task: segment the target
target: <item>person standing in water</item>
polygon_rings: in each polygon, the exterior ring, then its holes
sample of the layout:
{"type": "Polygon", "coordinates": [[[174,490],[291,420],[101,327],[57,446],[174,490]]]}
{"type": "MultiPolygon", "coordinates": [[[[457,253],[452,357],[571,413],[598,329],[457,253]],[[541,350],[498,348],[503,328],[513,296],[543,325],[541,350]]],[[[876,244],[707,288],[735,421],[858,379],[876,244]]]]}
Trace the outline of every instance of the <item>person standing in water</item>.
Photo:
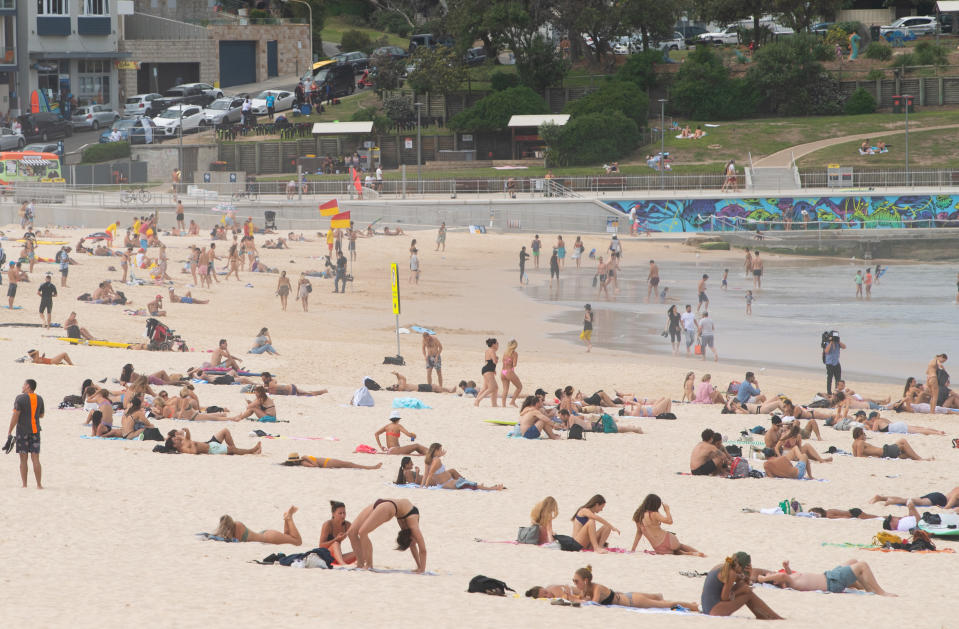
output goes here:
{"type": "Polygon", "coordinates": [[[715,326],[713,322],[709,317],[708,311],[704,311],[703,315],[697,324],[699,334],[701,341],[701,346],[703,361],[706,361],[707,348],[712,349],[714,354],[714,360],[718,362],[718,352],[716,351],[714,338],[715,326]]]}
{"type": "Polygon", "coordinates": [[[550,289],[553,285],[553,279],[555,276],[558,288],[559,285],[559,264],[558,253],[555,247],[549,261],[550,267],[550,278],[549,283],[550,289]]]}
{"type": "Polygon", "coordinates": [[[541,247],[541,241],[538,234],[536,234],[531,244],[532,256],[534,260],[534,264],[535,268],[539,269],[539,255],[541,247]]]}
{"type": "Polygon", "coordinates": [[[721,290],[725,292],[728,290],[728,275],[729,269],[724,269],[724,270],[721,282],[721,290]]]}
{"type": "Polygon", "coordinates": [[[660,282],[659,271],[658,265],[650,258],[649,265],[649,271],[647,280],[648,284],[647,296],[646,300],[648,303],[651,293],[655,299],[658,293],[658,286],[660,282]]]}
{"type": "Polygon", "coordinates": [[[526,251],[526,247],[522,245],[519,255],[519,277],[521,286],[527,282],[525,276],[525,265],[527,260],[530,256],[526,251]]]}
{"type": "Polygon", "coordinates": [[[753,294],[751,290],[747,290],[745,297],[746,309],[746,315],[751,317],[752,313],[752,304],[754,300],[753,294]]]}
{"type": "Polygon", "coordinates": [[[745,276],[749,277],[752,271],[753,262],[752,255],[750,250],[746,249],[745,256],[745,261],[744,266],[745,272],[745,276]]]}
{"type": "Polygon", "coordinates": [[[590,352],[592,348],[591,339],[593,328],[593,315],[590,304],[586,304],[584,308],[585,308],[583,324],[583,330],[580,335],[580,337],[585,343],[587,348],[586,351],[590,352]]]}
{"type": "Polygon", "coordinates": [[[865,286],[865,300],[871,300],[871,290],[873,282],[873,278],[872,271],[871,267],[866,269],[866,273],[863,282],[865,286]]]}
{"type": "Polygon", "coordinates": [[[754,253],[752,264],[752,271],[754,283],[754,289],[761,289],[761,285],[763,270],[763,262],[760,257],[760,253],[757,249],[754,253]]]}
{"type": "Polygon", "coordinates": [[[709,304],[709,300],[706,291],[706,283],[709,277],[708,274],[704,274],[697,287],[698,299],[698,303],[696,313],[698,314],[701,308],[708,310],[709,304]]]}
{"type": "Polygon", "coordinates": [[[436,243],[436,251],[440,251],[441,247],[443,252],[445,252],[445,245],[447,228],[446,227],[445,222],[442,222],[437,234],[436,243]]]}
{"type": "Polygon", "coordinates": [[[862,299],[863,295],[863,279],[862,272],[860,269],[856,274],[854,281],[856,288],[856,299],[862,299]]]}

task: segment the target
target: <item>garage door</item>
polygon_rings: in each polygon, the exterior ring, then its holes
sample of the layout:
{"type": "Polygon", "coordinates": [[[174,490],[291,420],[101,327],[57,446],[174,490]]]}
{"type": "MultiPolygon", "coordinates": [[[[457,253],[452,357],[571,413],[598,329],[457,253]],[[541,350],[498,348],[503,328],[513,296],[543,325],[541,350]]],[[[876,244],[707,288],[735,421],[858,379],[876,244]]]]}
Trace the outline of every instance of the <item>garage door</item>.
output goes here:
{"type": "Polygon", "coordinates": [[[220,87],[224,88],[237,85],[256,82],[256,41],[220,41],[219,46],[220,64],[220,87]]]}

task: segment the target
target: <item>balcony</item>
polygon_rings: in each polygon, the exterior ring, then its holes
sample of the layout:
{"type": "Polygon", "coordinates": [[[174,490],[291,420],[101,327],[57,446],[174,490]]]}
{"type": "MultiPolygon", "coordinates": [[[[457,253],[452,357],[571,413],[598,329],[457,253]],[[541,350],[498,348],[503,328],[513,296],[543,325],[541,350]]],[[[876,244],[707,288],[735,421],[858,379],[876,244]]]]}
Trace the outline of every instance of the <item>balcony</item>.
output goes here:
{"type": "Polygon", "coordinates": [[[69,16],[37,16],[37,26],[36,31],[38,36],[69,36],[71,33],[71,21],[69,16]]]}
{"type": "Polygon", "coordinates": [[[112,30],[111,16],[78,16],[78,35],[110,35],[112,30]]]}

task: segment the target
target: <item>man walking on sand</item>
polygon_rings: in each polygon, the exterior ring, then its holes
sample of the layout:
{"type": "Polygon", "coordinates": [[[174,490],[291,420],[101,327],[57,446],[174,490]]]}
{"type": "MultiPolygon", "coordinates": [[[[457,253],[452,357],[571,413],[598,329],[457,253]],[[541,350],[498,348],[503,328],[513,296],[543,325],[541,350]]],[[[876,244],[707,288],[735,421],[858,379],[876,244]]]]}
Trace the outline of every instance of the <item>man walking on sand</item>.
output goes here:
{"type": "Polygon", "coordinates": [[[53,299],[57,294],[57,288],[52,282],[51,274],[47,273],[45,282],[40,285],[37,292],[41,299],[39,309],[40,318],[45,328],[49,329],[51,324],[52,309],[53,303],[53,299]],[[44,319],[44,311],[46,311],[46,319],[44,319]]]}
{"type": "Polygon", "coordinates": [[[684,337],[687,352],[687,356],[691,355],[693,343],[694,343],[697,332],[697,327],[695,314],[691,310],[691,305],[687,304],[685,307],[685,312],[681,314],[681,319],[683,327],[684,337]]]}
{"type": "Polygon", "coordinates": [[[658,286],[660,281],[658,265],[651,259],[649,262],[649,271],[647,280],[648,284],[647,296],[646,301],[649,302],[650,296],[652,294],[654,298],[658,295],[658,286]]]}
{"type": "Polygon", "coordinates": [[[423,355],[426,361],[426,372],[427,384],[432,385],[432,373],[435,368],[436,371],[438,386],[442,388],[443,384],[442,375],[442,363],[441,354],[443,347],[439,340],[428,332],[423,333],[422,349],[423,355]]]}
{"type": "Polygon", "coordinates": [[[716,351],[714,337],[715,327],[713,322],[709,317],[708,311],[704,311],[703,315],[698,324],[698,329],[701,341],[701,349],[704,362],[707,354],[707,348],[712,348],[714,355],[714,360],[718,362],[718,352],[716,351]]]}
{"type": "Polygon", "coordinates": [[[23,488],[27,487],[28,456],[32,461],[37,488],[42,489],[41,475],[42,471],[39,459],[40,447],[40,428],[39,421],[44,415],[43,399],[35,393],[37,385],[35,380],[27,378],[22,387],[22,393],[15,398],[13,411],[8,431],[7,444],[5,450],[12,445],[14,428],[16,431],[16,451],[20,459],[20,474],[23,488]]]}
{"type": "Polygon", "coordinates": [[[21,264],[19,261],[15,262],[9,262],[8,279],[8,287],[7,292],[9,309],[14,309],[14,302],[19,282],[23,279],[24,274],[21,269],[21,264]]]}
{"type": "Polygon", "coordinates": [[[709,300],[706,291],[706,282],[709,278],[708,274],[704,274],[697,287],[698,299],[698,303],[696,313],[698,314],[701,308],[708,310],[709,304],[709,300]]]}

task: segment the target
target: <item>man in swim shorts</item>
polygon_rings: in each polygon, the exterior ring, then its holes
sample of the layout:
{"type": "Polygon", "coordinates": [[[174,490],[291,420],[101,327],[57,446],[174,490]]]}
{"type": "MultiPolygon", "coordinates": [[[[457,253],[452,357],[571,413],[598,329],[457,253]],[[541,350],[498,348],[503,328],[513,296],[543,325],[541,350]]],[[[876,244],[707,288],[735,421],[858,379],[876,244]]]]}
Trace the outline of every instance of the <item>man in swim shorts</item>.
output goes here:
{"type": "Polygon", "coordinates": [[[435,368],[439,386],[441,389],[443,385],[442,374],[442,360],[441,355],[443,348],[441,343],[436,336],[425,331],[422,336],[422,352],[426,362],[426,370],[427,382],[432,388],[432,373],[435,368]]]}
{"type": "Polygon", "coordinates": [[[698,314],[701,308],[703,308],[705,303],[705,308],[708,312],[709,300],[706,291],[706,283],[709,277],[708,274],[704,274],[697,287],[698,299],[698,303],[696,313],[698,314]]]}
{"type": "Polygon", "coordinates": [[[694,446],[690,460],[690,468],[692,475],[709,476],[720,476],[724,474],[724,456],[712,443],[715,432],[707,428],[701,432],[701,441],[694,446]]]}
{"type": "Polygon", "coordinates": [[[761,280],[763,272],[763,262],[760,257],[760,253],[757,249],[754,253],[752,265],[752,271],[754,283],[754,289],[761,289],[761,280]]]}
{"type": "Polygon", "coordinates": [[[863,561],[851,560],[823,573],[800,573],[791,570],[788,561],[783,562],[784,571],[778,572],[768,572],[757,577],[757,581],[761,583],[767,583],[783,588],[788,588],[799,591],[827,591],[833,593],[843,593],[847,588],[860,589],[883,596],[892,596],[880,587],[869,565],[863,561]]]}
{"type": "Polygon", "coordinates": [[[652,258],[649,262],[650,267],[647,280],[648,284],[647,296],[646,301],[648,302],[651,294],[655,297],[658,292],[658,286],[660,282],[658,264],[657,266],[652,258]]]}

